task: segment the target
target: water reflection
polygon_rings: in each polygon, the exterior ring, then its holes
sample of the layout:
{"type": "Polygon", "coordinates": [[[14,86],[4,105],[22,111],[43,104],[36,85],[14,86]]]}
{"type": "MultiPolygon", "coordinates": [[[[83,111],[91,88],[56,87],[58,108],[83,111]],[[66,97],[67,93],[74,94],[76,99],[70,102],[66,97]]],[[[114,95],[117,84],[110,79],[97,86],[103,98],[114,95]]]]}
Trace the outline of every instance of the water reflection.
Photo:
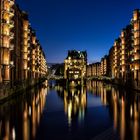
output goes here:
{"type": "Polygon", "coordinates": [[[107,105],[108,104],[107,97],[107,92],[111,89],[111,85],[105,85],[104,83],[97,81],[88,81],[87,84],[87,91],[90,92],[95,95],[99,97],[100,97],[101,101],[103,105],[107,105]]]}
{"type": "Polygon", "coordinates": [[[80,88],[82,89],[71,88],[73,89],[65,90],[67,89],[60,90],[63,89],[58,86],[58,91],[57,89],[59,97],[61,97],[63,99],[64,105],[64,111],[67,116],[68,120],[69,127],[70,125],[71,127],[72,119],[77,118],[78,118],[79,124],[84,118],[85,113],[86,109],[87,103],[86,89],[83,87],[80,88]]]}
{"type": "Polygon", "coordinates": [[[92,92],[98,96],[100,96],[103,105],[108,105],[110,111],[110,115],[113,119],[114,130],[117,131],[120,136],[120,138],[121,140],[128,139],[132,139],[136,140],[140,139],[140,116],[140,94],[130,90],[131,91],[122,90],[124,89],[119,89],[108,84],[108,85],[98,81],[89,81],[87,85],[87,87],[88,91],[92,92]]]}
{"type": "Polygon", "coordinates": [[[61,86],[56,82],[52,82],[51,87],[47,89],[43,85],[30,90],[30,91],[23,95],[19,96],[15,99],[8,102],[0,106],[0,139],[8,140],[8,139],[12,140],[16,139],[20,140],[37,139],[45,140],[46,139],[51,140],[62,139],[60,140],[73,139],[75,140],[80,139],[92,139],[96,138],[101,139],[108,137],[112,139],[128,140],[130,139],[139,140],[140,138],[140,94],[133,91],[127,91],[114,86],[97,81],[88,81],[86,87],[82,87],[78,89],[73,88],[68,90],[61,86]]]}
{"type": "Polygon", "coordinates": [[[112,99],[113,103],[109,104],[113,106],[114,122],[114,128],[120,130],[120,138],[123,139],[130,139],[138,140],[139,136],[139,132],[138,134],[139,130],[140,132],[139,128],[140,110],[139,101],[140,103],[140,96],[132,92],[128,92],[127,90],[127,94],[125,91],[120,90],[120,91],[116,89],[112,88],[112,99]]]}
{"type": "Polygon", "coordinates": [[[33,88],[24,94],[22,94],[16,98],[11,100],[4,104],[0,106],[0,139],[7,140],[16,140],[14,139],[20,140],[24,140],[35,139],[37,128],[39,124],[41,115],[43,111],[43,110],[46,100],[45,95],[46,97],[47,91],[47,90],[45,86],[46,84],[46,82],[41,85],[35,88],[33,88]]]}

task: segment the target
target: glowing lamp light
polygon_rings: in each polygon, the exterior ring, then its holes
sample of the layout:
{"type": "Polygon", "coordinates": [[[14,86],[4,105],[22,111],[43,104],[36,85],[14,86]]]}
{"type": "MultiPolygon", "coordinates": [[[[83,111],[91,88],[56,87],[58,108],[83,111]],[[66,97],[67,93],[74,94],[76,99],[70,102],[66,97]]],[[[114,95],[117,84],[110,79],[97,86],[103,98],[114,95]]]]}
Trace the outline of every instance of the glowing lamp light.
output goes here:
{"type": "Polygon", "coordinates": [[[31,111],[32,113],[31,109],[31,106],[29,106],[29,116],[31,116],[31,111]]]}
{"type": "Polygon", "coordinates": [[[13,128],[12,131],[12,139],[15,140],[16,139],[16,135],[15,128],[13,128]]]}
{"type": "Polygon", "coordinates": [[[132,119],[133,113],[133,109],[131,104],[130,109],[130,115],[132,119]]]}

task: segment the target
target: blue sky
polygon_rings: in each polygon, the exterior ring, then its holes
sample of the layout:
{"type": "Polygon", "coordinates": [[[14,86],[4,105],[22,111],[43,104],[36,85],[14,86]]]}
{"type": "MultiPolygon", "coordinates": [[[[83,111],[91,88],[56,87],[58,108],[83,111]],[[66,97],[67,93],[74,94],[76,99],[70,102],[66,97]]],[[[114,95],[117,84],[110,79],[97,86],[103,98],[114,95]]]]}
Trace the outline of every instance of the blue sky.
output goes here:
{"type": "Polygon", "coordinates": [[[135,9],[140,8],[140,0],[16,0],[19,5],[21,9],[27,11],[29,14],[29,18],[32,26],[36,31],[37,36],[45,52],[46,56],[47,62],[56,62],[60,63],[63,62],[67,55],[67,50],[75,49],[78,50],[87,50],[88,56],[88,61],[89,63],[93,62],[98,61],[106,54],[107,54],[115,39],[120,35],[121,29],[125,27],[130,21],[132,17],[133,11],[135,9]]]}

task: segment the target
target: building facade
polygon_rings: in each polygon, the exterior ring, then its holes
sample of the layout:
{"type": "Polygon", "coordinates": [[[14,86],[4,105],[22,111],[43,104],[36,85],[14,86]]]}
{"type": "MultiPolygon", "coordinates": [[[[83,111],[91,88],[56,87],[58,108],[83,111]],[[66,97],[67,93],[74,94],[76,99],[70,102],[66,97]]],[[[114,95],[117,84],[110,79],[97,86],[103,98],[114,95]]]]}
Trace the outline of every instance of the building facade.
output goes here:
{"type": "Polygon", "coordinates": [[[97,77],[101,76],[101,63],[99,62],[95,62],[97,63],[94,63],[87,65],[87,77],[97,77]]]}
{"type": "Polygon", "coordinates": [[[0,82],[4,82],[6,83],[10,81],[10,67],[14,66],[13,65],[13,60],[12,62],[10,58],[11,58],[10,53],[11,55],[11,50],[12,50],[14,46],[13,47],[12,41],[14,38],[13,27],[14,29],[14,19],[13,21],[14,14],[15,12],[13,7],[14,5],[14,0],[1,0],[0,3],[0,34],[0,82]]]}
{"type": "Polygon", "coordinates": [[[129,25],[127,27],[122,30],[120,38],[121,38],[121,49],[120,47],[121,51],[120,64],[120,78],[124,80],[123,81],[129,80],[129,79],[131,76],[131,69],[130,69],[132,58],[133,57],[132,54],[133,47],[132,46],[132,27],[133,26],[129,25]]]}
{"type": "Polygon", "coordinates": [[[86,71],[87,74],[86,75],[87,77],[91,77],[92,75],[92,64],[88,64],[90,65],[87,65],[87,73],[86,71]]]}
{"type": "Polygon", "coordinates": [[[96,77],[101,76],[101,63],[99,62],[94,63],[92,65],[92,69],[91,76],[92,76],[96,77]]]}
{"type": "Polygon", "coordinates": [[[32,28],[29,21],[28,16],[28,14],[20,9],[19,6],[16,5],[14,0],[1,0],[0,3],[1,7],[0,8],[0,21],[1,19],[0,26],[0,84],[2,85],[11,83],[11,85],[17,84],[17,83],[26,81],[30,79],[37,79],[43,77],[45,77],[47,73],[47,64],[45,59],[45,55],[41,46],[36,36],[35,32],[32,28]]]}
{"type": "Polygon", "coordinates": [[[114,71],[113,67],[114,61],[114,47],[112,46],[109,51],[108,58],[108,75],[110,78],[114,78],[114,71]]]}
{"type": "Polygon", "coordinates": [[[83,79],[86,75],[86,71],[87,59],[87,55],[86,51],[82,51],[70,50],[72,51],[68,51],[68,55],[64,62],[64,78],[67,79],[83,79]]]}
{"type": "Polygon", "coordinates": [[[120,76],[120,62],[121,52],[121,48],[120,50],[121,46],[121,39],[119,38],[115,40],[114,45],[114,63],[113,67],[114,73],[113,71],[114,75],[114,78],[119,78],[120,76]]]}
{"type": "MultiPolygon", "coordinates": [[[[112,60],[114,61],[112,71],[113,69],[112,73],[114,78],[119,80],[125,84],[127,83],[130,84],[136,88],[140,88],[140,10],[138,9],[137,9],[133,11],[133,16],[129,25],[124,28],[121,32],[119,38],[115,40],[114,45],[112,51],[113,49],[113,51],[109,53],[114,55],[111,55],[113,59],[112,60]]],[[[111,59],[108,61],[112,64],[111,59]]],[[[112,65],[110,66],[112,67],[112,65]]]]}
{"type": "Polygon", "coordinates": [[[101,60],[101,75],[104,76],[108,76],[108,65],[109,67],[108,62],[108,56],[106,54],[101,60]]]}
{"type": "Polygon", "coordinates": [[[133,35],[133,42],[134,40],[133,47],[133,57],[132,60],[133,58],[132,67],[131,69],[133,70],[134,76],[135,77],[133,77],[136,83],[136,84],[140,86],[139,84],[140,82],[140,10],[138,9],[136,9],[135,11],[134,9],[132,21],[133,35]]]}

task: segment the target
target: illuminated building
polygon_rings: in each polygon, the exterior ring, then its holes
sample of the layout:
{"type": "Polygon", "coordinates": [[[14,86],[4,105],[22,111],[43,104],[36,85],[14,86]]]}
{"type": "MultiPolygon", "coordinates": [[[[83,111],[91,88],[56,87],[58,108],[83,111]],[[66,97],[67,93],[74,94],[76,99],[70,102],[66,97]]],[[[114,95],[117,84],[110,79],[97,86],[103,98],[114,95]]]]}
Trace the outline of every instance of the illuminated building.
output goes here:
{"type": "Polygon", "coordinates": [[[100,76],[101,74],[101,63],[99,62],[95,62],[97,63],[93,63],[92,66],[92,73],[91,71],[92,74],[90,75],[95,76],[100,76]]]}
{"type": "Polygon", "coordinates": [[[37,39],[35,31],[31,28],[30,29],[30,38],[31,42],[30,45],[30,49],[27,51],[31,52],[28,54],[28,73],[30,74],[28,74],[31,79],[36,79],[46,76],[47,72],[47,66],[45,58],[45,55],[38,39],[37,39]]]}
{"type": "Polygon", "coordinates": [[[107,76],[108,74],[108,56],[106,54],[101,60],[101,75],[103,76],[107,76]]]}
{"type": "Polygon", "coordinates": [[[72,51],[68,51],[68,55],[64,62],[65,66],[64,67],[64,78],[70,80],[74,82],[74,81],[79,80],[79,81],[83,79],[86,75],[86,71],[87,59],[87,55],[86,51],[82,51],[70,50],[72,51]]]}
{"type": "Polygon", "coordinates": [[[135,11],[134,9],[132,21],[133,29],[133,36],[134,40],[133,49],[134,47],[133,54],[133,59],[132,57],[133,61],[133,64],[132,69],[134,72],[134,79],[137,83],[138,84],[140,80],[140,10],[138,9],[136,9],[135,11]]]}
{"type": "Polygon", "coordinates": [[[114,78],[114,73],[112,72],[114,72],[113,68],[114,58],[114,47],[111,47],[109,51],[108,58],[108,75],[109,77],[114,78]]]}
{"type": "Polygon", "coordinates": [[[130,24],[129,26],[128,26],[122,30],[121,35],[121,49],[120,47],[121,51],[120,64],[120,78],[124,80],[122,81],[124,81],[128,80],[131,75],[131,68],[130,70],[131,61],[133,60],[132,57],[132,39],[131,41],[132,35],[132,29],[130,24]]]}
{"type": "Polygon", "coordinates": [[[22,46],[23,44],[22,49],[22,57],[21,55],[22,59],[22,66],[21,64],[22,68],[21,69],[22,74],[21,78],[22,76],[22,80],[24,80],[28,79],[27,75],[28,69],[28,46],[31,44],[28,43],[29,39],[29,33],[28,35],[29,31],[29,22],[27,13],[23,12],[22,14],[23,14],[22,22],[23,26],[23,35],[22,38],[23,42],[22,46]]]}
{"type": "Polygon", "coordinates": [[[114,72],[113,73],[115,78],[120,79],[124,81],[128,80],[129,77],[131,73],[130,66],[132,58],[132,42],[131,40],[132,36],[131,29],[131,25],[123,29],[121,33],[120,38],[116,39],[114,43],[114,59],[111,60],[114,60],[113,68],[114,72]]]}
{"type": "MultiPolygon", "coordinates": [[[[121,34],[119,38],[115,40],[113,48],[114,48],[114,55],[111,56],[114,56],[113,61],[114,61],[113,66],[113,75],[115,79],[120,79],[124,84],[127,83],[134,85],[135,89],[139,87],[140,75],[140,51],[139,53],[140,47],[140,10],[136,9],[133,13],[133,17],[129,25],[121,31],[121,34]]],[[[111,59],[110,60],[111,62],[111,59]]]]}
{"type": "Polygon", "coordinates": [[[14,27],[14,22],[13,18],[14,16],[14,12],[15,12],[13,7],[14,3],[14,0],[1,0],[0,3],[0,34],[0,82],[6,83],[10,81],[10,67],[13,66],[13,63],[10,58],[10,53],[14,46],[13,45],[11,42],[14,38],[13,30],[12,30],[14,27]]]}
{"type": "Polygon", "coordinates": [[[36,58],[35,55],[36,57],[36,52],[37,40],[36,36],[35,31],[32,30],[31,35],[31,72],[32,70],[31,77],[34,78],[35,78],[35,70],[36,72],[35,65],[36,58]]]}
{"type": "Polygon", "coordinates": [[[90,76],[94,77],[97,77],[101,75],[101,63],[99,62],[95,62],[97,63],[93,63],[89,65],[87,65],[87,77],[92,77],[90,76]]]}
{"type": "Polygon", "coordinates": [[[120,57],[121,53],[120,51],[122,50],[120,50],[121,46],[121,42],[120,38],[119,38],[115,40],[114,45],[114,62],[113,66],[114,72],[114,76],[115,78],[119,78],[120,74],[120,59],[121,55],[120,57]]]}
{"type": "Polygon", "coordinates": [[[88,64],[90,65],[87,65],[87,77],[93,76],[91,74],[92,68],[92,64],[88,64]]]}
{"type": "Polygon", "coordinates": [[[18,6],[14,5],[15,13],[13,18],[14,20],[14,29],[13,27],[14,39],[12,40],[13,46],[13,48],[11,50],[11,59],[13,63],[13,67],[10,68],[11,72],[10,74],[10,78],[13,84],[15,84],[22,80],[21,73],[21,64],[22,58],[21,56],[22,42],[23,39],[22,38],[23,31],[22,20],[23,15],[22,12],[18,6]]]}
{"type": "Polygon", "coordinates": [[[0,13],[0,21],[1,19],[0,28],[0,79],[0,83],[2,84],[6,83],[10,83],[11,86],[15,85],[20,82],[24,82],[35,79],[38,79],[46,76],[47,72],[47,66],[44,53],[38,39],[37,38],[35,32],[32,28],[29,21],[27,13],[23,11],[15,4],[14,0],[1,0],[0,2],[1,6],[0,13]]]}

